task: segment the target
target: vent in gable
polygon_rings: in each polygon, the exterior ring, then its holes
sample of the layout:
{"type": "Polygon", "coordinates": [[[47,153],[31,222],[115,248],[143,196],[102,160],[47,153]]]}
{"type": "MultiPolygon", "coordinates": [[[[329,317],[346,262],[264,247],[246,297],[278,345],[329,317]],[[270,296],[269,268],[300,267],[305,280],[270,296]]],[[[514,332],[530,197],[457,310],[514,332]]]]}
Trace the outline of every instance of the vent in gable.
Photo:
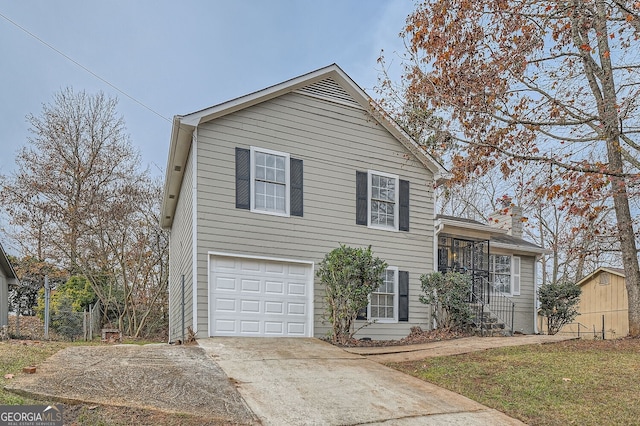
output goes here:
{"type": "Polygon", "coordinates": [[[362,107],[346,90],[331,78],[327,78],[311,85],[302,88],[297,90],[298,93],[329,100],[362,109],[362,107]]]}

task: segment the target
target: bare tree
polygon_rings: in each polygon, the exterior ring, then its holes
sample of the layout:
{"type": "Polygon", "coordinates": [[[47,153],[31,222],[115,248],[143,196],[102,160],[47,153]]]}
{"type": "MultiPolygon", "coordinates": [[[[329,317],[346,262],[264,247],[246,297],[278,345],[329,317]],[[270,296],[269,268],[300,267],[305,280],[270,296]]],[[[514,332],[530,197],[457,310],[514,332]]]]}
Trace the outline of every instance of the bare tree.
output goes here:
{"type": "Polygon", "coordinates": [[[123,118],[116,113],[117,101],[102,94],[91,95],[68,88],[54,95],[53,103],[43,105],[42,114],[28,116],[32,134],[26,146],[20,150],[16,158],[17,170],[12,176],[1,176],[0,199],[14,226],[19,231],[25,253],[34,256],[40,261],[53,261],[68,271],[69,275],[82,274],[89,279],[107,314],[116,312],[120,326],[129,334],[140,335],[150,311],[156,310],[166,291],[166,235],[158,227],[160,184],[152,181],[147,170],[141,170],[140,157],[130,142],[123,118]],[[147,297],[141,302],[138,298],[141,287],[146,287],[147,297]]]}

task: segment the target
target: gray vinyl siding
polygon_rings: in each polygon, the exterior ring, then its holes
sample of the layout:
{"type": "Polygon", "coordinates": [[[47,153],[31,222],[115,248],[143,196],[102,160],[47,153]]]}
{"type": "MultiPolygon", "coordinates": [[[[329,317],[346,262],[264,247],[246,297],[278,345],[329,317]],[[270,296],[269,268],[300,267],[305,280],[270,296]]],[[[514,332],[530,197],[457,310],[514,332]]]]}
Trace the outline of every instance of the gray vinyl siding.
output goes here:
{"type": "Polygon", "coordinates": [[[515,254],[504,249],[494,250],[492,248],[491,253],[508,255],[520,257],[521,261],[520,288],[520,295],[509,296],[515,304],[514,313],[514,332],[521,332],[525,334],[534,334],[534,293],[536,260],[534,256],[528,256],[521,254],[515,254]]]}
{"type": "Polygon", "coordinates": [[[535,285],[534,280],[535,275],[534,272],[536,266],[535,257],[529,256],[521,256],[521,288],[520,295],[512,297],[515,303],[514,324],[514,331],[529,334],[534,334],[534,289],[535,285]]]}
{"type": "MultiPolygon", "coordinates": [[[[409,321],[392,324],[375,324],[361,330],[357,336],[381,339],[406,337],[412,325],[427,327],[429,310],[418,302],[420,274],[433,270],[433,175],[390,134],[362,109],[296,93],[291,93],[198,126],[197,198],[198,202],[198,334],[202,337],[208,335],[208,252],[221,252],[314,262],[316,269],[326,253],[342,244],[353,246],[372,246],[375,254],[401,270],[409,271],[409,321]],[[284,152],[304,161],[304,217],[283,217],[261,214],[235,208],[235,147],[246,148],[251,146],[284,152]],[[355,224],[356,188],[356,170],[363,171],[374,170],[398,175],[402,179],[410,181],[410,232],[397,232],[369,229],[355,224]]],[[[323,337],[329,329],[321,320],[323,313],[323,290],[316,278],[314,299],[315,319],[315,336],[323,337]]]]}
{"type": "Polygon", "coordinates": [[[185,285],[185,293],[184,297],[185,305],[185,312],[184,325],[185,329],[193,324],[193,295],[192,291],[193,285],[193,262],[192,251],[193,247],[192,230],[192,223],[193,197],[192,192],[193,172],[191,154],[190,152],[185,168],[184,177],[178,199],[170,236],[170,249],[169,266],[170,270],[169,295],[170,314],[169,325],[169,340],[174,341],[182,338],[182,275],[184,275],[185,285]]]}

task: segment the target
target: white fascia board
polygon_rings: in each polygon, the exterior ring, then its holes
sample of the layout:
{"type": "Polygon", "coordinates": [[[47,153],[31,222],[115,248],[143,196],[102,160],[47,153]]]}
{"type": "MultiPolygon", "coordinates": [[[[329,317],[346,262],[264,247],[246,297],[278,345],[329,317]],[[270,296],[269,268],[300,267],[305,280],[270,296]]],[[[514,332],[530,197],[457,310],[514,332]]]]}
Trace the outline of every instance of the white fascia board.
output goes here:
{"type": "Polygon", "coordinates": [[[490,242],[490,247],[495,248],[506,250],[513,252],[523,253],[528,254],[549,254],[550,250],[546,249],[528,246],[519,245],[502,243],[496,242],[490,242]]]}
{"type": "Polygon", "coordinates": [[[195,127],[183,124],[181,116],[175,116],[173,120],[171,139],[167,163],[161,210],[160,223],[162,228],[167,229],[171,228],[184,175],[184,171],[191,146],[193,132],[195,127]]]}
{"type": "Polygon", "coordinates": [[[467,222],[459,221],[448,219],[439,219],[438,221],[441,225],[452,227],[466,229],[481,231],[496,234],[506,234],[509,232],[503,229],[492,227],[489,225],[469,223],[467,222]]]}

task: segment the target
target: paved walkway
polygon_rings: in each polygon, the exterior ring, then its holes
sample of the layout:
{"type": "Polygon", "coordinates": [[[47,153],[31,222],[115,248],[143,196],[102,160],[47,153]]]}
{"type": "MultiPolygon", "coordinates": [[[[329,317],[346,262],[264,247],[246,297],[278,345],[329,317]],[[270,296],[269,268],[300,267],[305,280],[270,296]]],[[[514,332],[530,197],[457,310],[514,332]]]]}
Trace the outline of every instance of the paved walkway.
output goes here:
{"type": "Polygon", "coordinates": [[[357,354],[348,352],[323,341],[311,338],[248,338],[216,337],[197,341],[236,385],[238,390],[249,407],[265,425],[496,425],[523,425],[519,421],[460,395],[387,367],[357,354]]]}
{"type": "Polygon", "coordinates": [[[447,356],[472,352],[501,347],[552,343],[574,339],[574,337],[541,335],[516,335],[512,337],[470,337],[450,340],[438,341],[420,344],[400,346],[374,347],[366,347],[344,348],[348,352],[365,356],[370,359],[382,363],[395,363],[420,360],[428,357],[447,356]]]}

